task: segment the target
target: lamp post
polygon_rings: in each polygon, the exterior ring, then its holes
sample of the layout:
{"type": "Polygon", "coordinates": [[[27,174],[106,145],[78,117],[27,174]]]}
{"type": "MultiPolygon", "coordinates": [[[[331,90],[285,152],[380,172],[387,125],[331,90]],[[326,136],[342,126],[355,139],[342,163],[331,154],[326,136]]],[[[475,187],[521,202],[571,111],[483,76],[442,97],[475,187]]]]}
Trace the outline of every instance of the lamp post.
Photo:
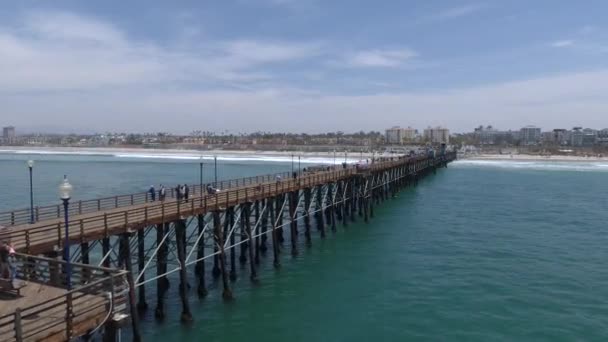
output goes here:
{"type": "Polygon", "coordinates": [[[344,162],[346,165],[347,161],[347,151],[345,150],[344,154],[345,152],[345,158],[344,162]]]}
{"type": "Polygon", "coordinates": [[[298,174],[302,173],[301,172],[301,157],[299,154],[298,159],[298,174]]]}
{"type": "Polygon", "coordinates": [[[291,157],[291,171],[293,175],[294,169],[294,155],[292,152],[291,157]]]}
{"type": "Polygon", "coordinates": [[[64,260],[66,263],[66,285],[68,290],[71,290],[71,270],[69,236],[69,201],[71,197],[71,193],[73,189],[72,185],[68,181],[67,176],[64,175],[63,181],[59,187],[59,193],[60,197],[63,202],[64,210],[64,223],[65,229],[64,256],[64,260]]]}
{"type": "Polygon", "coordinates": [[[333,163],[335,167],[336,163],[336,150],[334,150],[334,163],[333,163]]]}
{"type": "Polygon", "coordinates": [[[202,197],[203,191],[203,169],[204,165],[203,160],[203,156],[201,156],[200,159],[199,163],[200,169],[200,194],[202,197]]]}
{"type": "Polygon", "coordinates": [[[29,171],[30,192],[30,223],[32,224],[35,222],[34,217],[33,193],[33,171],[34,161],[29,159],[27,163],[29,171]]]}
{"type": "Polygon", "coordinates": [[[214,159],[214,188],[217,188],[217,157],[215,154],[214,159]]]}

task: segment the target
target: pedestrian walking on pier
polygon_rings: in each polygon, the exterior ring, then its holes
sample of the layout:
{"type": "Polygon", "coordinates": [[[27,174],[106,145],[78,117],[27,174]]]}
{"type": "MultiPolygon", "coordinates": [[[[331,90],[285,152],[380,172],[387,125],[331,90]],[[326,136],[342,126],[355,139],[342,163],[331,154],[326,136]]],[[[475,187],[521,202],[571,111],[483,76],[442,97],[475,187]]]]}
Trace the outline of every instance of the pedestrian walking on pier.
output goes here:
{"type": "Polygon", "coordinates": [[[161,183],[160,185],[159,196],[159,200],[162,201],[166,200],[165,199],[166,194],[166,190],[164,186],[161,183]]]}
{"type": "Polygon", "coordinates": [[[154,202],[156,198],[156,193],[155,189],[153,185],[151,185],[148,192],[149,192],[150,196],[152,202],[154,202]]]}
{"type": "Polygon", "coordinates": [[[189,196],[189,188],[187,184],[184,184],[183,189],[184,199],[185,197],[186,202],[188,202],[189,196]]]}

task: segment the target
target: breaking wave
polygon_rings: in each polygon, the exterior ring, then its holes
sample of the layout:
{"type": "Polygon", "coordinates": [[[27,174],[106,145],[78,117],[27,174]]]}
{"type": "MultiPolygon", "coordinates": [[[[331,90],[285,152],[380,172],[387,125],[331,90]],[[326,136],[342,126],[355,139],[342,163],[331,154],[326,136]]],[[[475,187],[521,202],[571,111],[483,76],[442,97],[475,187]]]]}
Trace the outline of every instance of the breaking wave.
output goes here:
{"type": "Polygon", "coordinates": [[[608,172],[608,161],[540,161],[502,160],[468,160],[458,160],[451,164],[455,167],[483,167],[509,169],[523,169],[545,171],[567,171],[590,172],[608,172]]]}

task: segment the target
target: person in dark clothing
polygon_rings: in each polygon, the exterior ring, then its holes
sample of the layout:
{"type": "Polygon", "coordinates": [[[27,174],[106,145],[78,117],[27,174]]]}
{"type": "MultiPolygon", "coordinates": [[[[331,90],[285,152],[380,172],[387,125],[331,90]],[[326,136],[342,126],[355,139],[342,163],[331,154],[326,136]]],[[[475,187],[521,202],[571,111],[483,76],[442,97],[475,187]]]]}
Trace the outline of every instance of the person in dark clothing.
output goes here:
{"type": "Polygon", "coordinates": [[[149,191],[148,191],[150,195],[151,201],[155,201],[156,197],[156,192],[154,186],[152,186],[154,185],[150,186],[149,191]]]}
{"type": "Polygon", "coordinates": [[[184,199],[185,197],[186,202],[188,202],[189,198],[189,188],[187,184],[184,184],[183,189],[184,199]]]}
{"type": "Polygon", "coordinates": [[[293,179],[296,179],[297,177],[297,172],[294,171],[292,175],[293,179]]]}
{"type": "Polygon", "coordinates": [[[176,196],[177,200],[181,200],[182,198],[181,185],[178,184],[175,189],[176,193],[176,196]]]}

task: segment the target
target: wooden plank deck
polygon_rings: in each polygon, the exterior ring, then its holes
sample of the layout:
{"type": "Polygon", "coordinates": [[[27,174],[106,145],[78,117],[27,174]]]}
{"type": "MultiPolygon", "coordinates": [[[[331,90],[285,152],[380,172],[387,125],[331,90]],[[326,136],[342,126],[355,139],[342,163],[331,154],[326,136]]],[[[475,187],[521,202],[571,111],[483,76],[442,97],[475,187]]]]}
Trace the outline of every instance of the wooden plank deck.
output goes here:
{"type": "MultiPolygon", "coordinates": [[[[65,296],[68,290],[43,284],[30,282],[21,292],[21,296],[3,293],[0,294],[0,329],[0,341],[16,341],[14,319],[14,314],[17,308],[35,308],[35,312],[31,310],[23,310],[21,322],[24,341],[65,341],[67,328],[65,296]]],[[[76,299],[72,303],[73,311],[72,332],[73,336],[80,336],[102,324],[108,313],[107,308],[108,299],[101,296],[77,292],[73,294],[76,299]]]]}

